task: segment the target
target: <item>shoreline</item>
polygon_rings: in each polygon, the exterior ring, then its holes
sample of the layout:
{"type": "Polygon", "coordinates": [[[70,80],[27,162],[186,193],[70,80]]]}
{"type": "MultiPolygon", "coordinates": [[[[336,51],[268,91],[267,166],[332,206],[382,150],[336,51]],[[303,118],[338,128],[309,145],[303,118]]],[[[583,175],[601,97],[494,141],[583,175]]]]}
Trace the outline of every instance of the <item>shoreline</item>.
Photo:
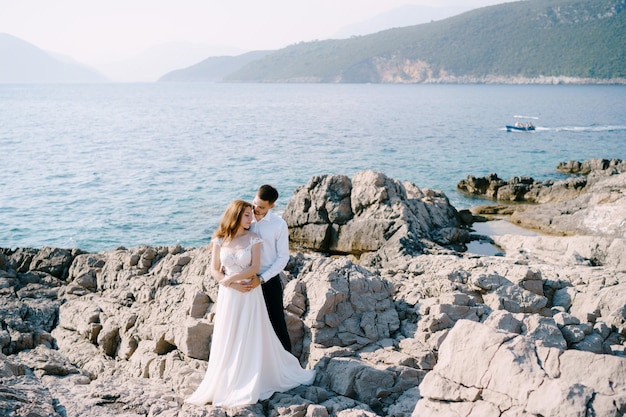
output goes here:
{"type": "MultiPolygon", "coordinates": [[[[599,414],[617,415],[619,404],[626,404],[626,239],[586,235],[545,237],[497,217],[460,226],[456,214],[444,196],[370,171],[353,176],[319,176],[293,197],[283,215],[303,244],[340,250],[346,255],[310,256],[300,252],[292,256],[282,275],[285,307],[294,354],[305,367],[318,371],[315,383],[280,394],[249,407],[247,416],[286,415],[300,409],[308,415],[421,415],[438,408],[441,415],[452,415],[460,409],[494,409],[493,417],[506,408],[559,410],[573,416],[592,409],[599,414]],[[475,233],[488,234],[507,251],[505,256],[475,256],[450,249],[467,241],[469,225],[475,233]],[[478,396],[474,393],[496,391],[498,396],[478,396]],[[337,233],[335,242],[324,241],[332,231],[337,233]],[[486,381],[484,375],[499,375],[486,381]]],[[[0,319],[7,327],[0,330],[0,362],[9,363],[0,379],[8,401],[0,406],[18,410],[30,402],[32,417],[78,415],[108,417],[122,413],[131,417],[199,416],[208,411],[183,402],[205,375],[219,284],[207,276],[212,252],[206,247],[188,249],[179,246],[120,248],[95,254],[59,249],[0,251],[0,319]]],[[[610,178],[604,189],[589,191],[594,196],[582,213],[590,217],[602,210],[595,202],[607,203],[606,191],[626,190],[626,173],[610,178]]],[[[230,411],[211,406],[209,413],[234,416],[230,411]]],[[[614,199],[626,208],[626,198],[614,199]]]]}
{"type": "Polygon", "coordinates": [[[467,249],[464,253],[488,256],[504,256],[507,254],[493,242],[493,237],[506,235],[529,236],[539,236],[544,234],[518,226],[503,218],[493,218],[483,222],[475,222],[469,227],[472,231],[471,236],[477,236],[477,240],[472,240],[466,244],[467,249]]]}

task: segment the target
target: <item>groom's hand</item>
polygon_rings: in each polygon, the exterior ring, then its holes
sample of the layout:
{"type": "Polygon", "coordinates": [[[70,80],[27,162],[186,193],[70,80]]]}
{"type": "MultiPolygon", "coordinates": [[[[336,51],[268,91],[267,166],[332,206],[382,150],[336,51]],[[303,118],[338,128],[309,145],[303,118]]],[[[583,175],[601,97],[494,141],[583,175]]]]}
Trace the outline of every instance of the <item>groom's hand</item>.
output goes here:
{"type": "Polygon", "coordinates": [[[244,293],[249,291],[248,286],[249,284],[241,282],[242,281],[236,281],[229,285],[229,287],[238,291],[244,293]]]}
{"type": "Polygon", "coordinates": [[[251,289],[253,289],[262,284],[262,281],[260,276],[259,275],[255,275],[251,281],[251,289]]]}

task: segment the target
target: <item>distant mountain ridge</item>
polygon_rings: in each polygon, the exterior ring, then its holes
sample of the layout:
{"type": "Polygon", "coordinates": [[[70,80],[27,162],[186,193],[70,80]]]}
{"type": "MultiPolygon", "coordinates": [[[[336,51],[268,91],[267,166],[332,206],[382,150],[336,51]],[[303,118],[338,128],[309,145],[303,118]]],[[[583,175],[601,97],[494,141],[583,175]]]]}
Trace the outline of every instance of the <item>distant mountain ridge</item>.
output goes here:
{"type": "MultiPolygon", "coordinates": [[[[175,53],[161,48],[120,65],[126,76],[143,81],[157,81],[226,82],[313,82],[336,83],[626,83],[626,0],[530,0],[513,2],[479,8],[446,19],[380,31],[376,33],[348,38],[298,43],[276,51],[255,51],[233,56],[212,56],[191,66],[162,74],[175,61],[187,66],[191,52],[187,46],[175,46],[188,54],[187,63],[175,53]]],[[[112,81],[94,69],[67,58],[50,53],[11,35],[0,33],[0,83],[36,83],[107,82],[112,81]]],[[[345,31],[367,31],[376,25],[383,26],[397,24],[398,11],[414,15],[420,8],[397,8],[360,26],[346,27],[345,31]]]]}
{"type": "Polygon", "coordinates": [[[47,52],[23,40],[11,35],[0,33],[0,83],[78,83],[105,82],[110,81],[95,70],[80,64],[65,57],[60,57],[47,52]]]}
{"type": "MultiPolygon", "coordinates": [[[[303,42],[266,54],[263,58],[251,62],[225,76],[222,81],[233,82],[311,82],[334,83],[430,83],[445,82],[556,83],[579,82],[626,83],[626,0],[530,0],[485,7],[439,21],[387,30],[373,34],[338,40],[303,42]]],[[[186,80],[186,69],[177,72],[178,80],[186,80]]]]}

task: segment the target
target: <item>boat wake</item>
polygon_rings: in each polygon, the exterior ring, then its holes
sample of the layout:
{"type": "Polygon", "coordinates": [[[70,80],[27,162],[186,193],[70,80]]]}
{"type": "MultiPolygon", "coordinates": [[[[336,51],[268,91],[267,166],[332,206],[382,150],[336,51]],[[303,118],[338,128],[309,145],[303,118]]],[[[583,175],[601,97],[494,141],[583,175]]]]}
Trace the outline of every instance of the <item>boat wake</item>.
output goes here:
{"type": "MultiPolygon", "coordinates": [[[[555,132],[617,132],[621,132],[626,131],[626,125],[609,125],[605,126],[571,126],[549,127],[535,126],[534,131],[555,132]]],[[[501,128],[500,130],[506,131],[506,128],[501,128]]],[[[527,132],[526,130],[521,132],[527,132]]]]}
{"type": "Polygon", "coordinates": [[[554,127],[550,127],[538,128],[538,130],[558,131],[577,132],[605,132],[622,131],[626,131],[626,125],[608,125],[604,126],[570,126],[554,127]]]}

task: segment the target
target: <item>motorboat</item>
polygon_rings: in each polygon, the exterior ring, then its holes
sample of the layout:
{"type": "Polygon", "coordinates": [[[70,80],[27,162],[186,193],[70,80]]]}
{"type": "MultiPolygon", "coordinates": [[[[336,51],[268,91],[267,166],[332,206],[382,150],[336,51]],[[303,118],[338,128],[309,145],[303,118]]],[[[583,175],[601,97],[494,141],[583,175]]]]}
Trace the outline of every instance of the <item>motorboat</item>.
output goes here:
{"type": "Polygon", "coordinates": [[[514,123],[516,124],[510,125],[506,125],[506,128],[507,132],[516,131],[534,131],[535,127],[533,123],[531,122],[524,123],[518,122],[514,123]]]}
{"type": "Polygon", "coordinates": [[[529,119],[538,119],[537,117],[529,116],[521,116],[517,115],[513,118],[521,119],[528,119],[526,121],[516,121],[514,124],[506,125],[507,132],[516,131],[535,131],[535,126],[532,121],[528,120],[529,119]]]}

